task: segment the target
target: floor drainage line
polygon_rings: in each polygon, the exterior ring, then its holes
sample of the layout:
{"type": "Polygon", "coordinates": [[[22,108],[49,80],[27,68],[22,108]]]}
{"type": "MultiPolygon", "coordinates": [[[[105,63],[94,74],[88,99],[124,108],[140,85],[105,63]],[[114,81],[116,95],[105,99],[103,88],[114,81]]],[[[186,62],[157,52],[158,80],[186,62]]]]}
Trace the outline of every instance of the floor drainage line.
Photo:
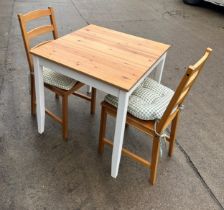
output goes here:
{"type": "Polygon", "coordinates": [[[71,0],[72,4],[78,13],[80,17],[81,17],[84,21],[88,26],[90,24],[84,17],[81,13],[73,0],[71,0]]]}
{"type": "Polygon", "coordinates": [[[224,210],[224,207],[223,206],[217,198],[213,192],[204,179],[191,159],[190,157],[184,149],[178,142],[177,140],[176,143],[181,152],[182,152],[189,163],[193,170],[198,176],[200,180],[206,189],[209,193],[210,195],[213,199],[218,205],[220,208],[224,210]]]}

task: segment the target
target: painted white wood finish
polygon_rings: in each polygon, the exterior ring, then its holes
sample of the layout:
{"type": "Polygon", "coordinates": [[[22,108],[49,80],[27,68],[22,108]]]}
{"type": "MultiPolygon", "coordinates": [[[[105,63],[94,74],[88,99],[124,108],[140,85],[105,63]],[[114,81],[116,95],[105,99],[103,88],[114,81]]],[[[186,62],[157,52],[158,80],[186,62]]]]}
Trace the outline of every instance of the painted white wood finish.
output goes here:
{"type": "Polygon", "coordinates": [[[43,133],[44,132],[45,120],[45,108],[44,91],[43,73],[43,69],[42,66],[40,66],[39,58],[35,56],[34,56],[33,60],[34,66],[35,85],[36,101],[36,111],[37,117],[38,131],[39,133],[43,133]]]}
{"type": "Polygon", "coordinates": [[[162,58],[161,60],[160,58],[160,60],[156,68],[157,68],[155,74],[155,80],[160,83],[161,83],[162,76],[165,63],[166,55],[166,53],[165,53],[162,58]]]}
{"type": "Polygon", "coordinates": [[[146,74],[134,85],[128,93],[130,96],[134,90],[142,83],[145,78],[149,76],[152,71],[156,70],[156,76],[155,80],[159,82],[160,83],[162,76],[164,66],[166,57],[166,52],[164,55],[159,58],[155,64],[153,64],[151,68],[149,68],[146,74]]]}
{"type": "Polygon", "coordinates": [[[121,154],[123,143],[124,132],[126,119],[129,96],[128,93],[121,90],[119,94],[118,107],[116,121],[115,132],[114,139],[114,143],[112,155],[111,174],[112,177],[116,178],[118,174],[119,166],[120,162],[121,154]]]}
{"type": "Polygon", "coordinates": [[[97,89],[102,90],[102,91],[118,97],[119,93],[119,89],[109,84],[103,82],[99,80],[93,78],[89,76],[73,70],[64,66],[57,64],[46,59],[42,58],[38,56],[34,56],[39,58],[39,62],[44,66],[56,72],[64,75],[69,77],[86,84],[88,86],[94,87],[97,89]]]}
{"type": "Polygon", "coordinates": [[[92,87],[88,85],[87,86],[87,93],[89,93],[89,95],[92,91],[92,87]]]}
{"type": "Polygon", "coordinates": [[[162,74],[165,62],[166,54],[164,54],[147,72],[133,87],[128,93],[116,87],[93,78],[89,76],[60,65],[38,56],[33,56],[34,61],[35,83],[36,93],[37,109],[38,133],[44,133],[45,117],[44,89],[43,78],[43,74],[41,66],[47,67],[57,72],[86,84],[90,87],[93,87],[97,89],[115,96],[119,97],[118,108],[115,130],[113,151],[112,155],[111,174],[112,177],[116,178],[118,174],[119,167],[121,155],[125,125],[127,111],[128,101],[130,95],[145,78],[155,69],[157,69],[156,77],[159,82],[161,81],[162,74]]]}

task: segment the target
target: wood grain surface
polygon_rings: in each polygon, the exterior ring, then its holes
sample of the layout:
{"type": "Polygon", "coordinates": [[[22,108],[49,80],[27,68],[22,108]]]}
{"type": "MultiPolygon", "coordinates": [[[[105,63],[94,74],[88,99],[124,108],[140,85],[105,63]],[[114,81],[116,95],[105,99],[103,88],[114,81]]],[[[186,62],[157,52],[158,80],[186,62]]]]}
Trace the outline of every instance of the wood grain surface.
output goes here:
{"type": "Polygon", "coordinates": [[[136,83],[147,71],[168,49],[170,45],[160,43],[109,29],[94,25],[88,25],[88,26],[57,39],[35,48],[31,49],[31,53],[72,69],[112,85],[126,91],[130,90],[136,83]]]}

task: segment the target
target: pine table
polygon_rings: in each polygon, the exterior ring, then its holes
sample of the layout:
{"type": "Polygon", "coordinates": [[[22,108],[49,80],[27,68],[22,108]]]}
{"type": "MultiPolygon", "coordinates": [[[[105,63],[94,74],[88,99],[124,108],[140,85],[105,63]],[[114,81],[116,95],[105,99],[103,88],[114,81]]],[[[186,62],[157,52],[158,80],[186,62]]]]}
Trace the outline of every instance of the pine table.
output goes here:
{"type": "Polygon", "coordinates": [[[157,81],[161,81],[162,74],[167,51],[170,46],[165,44],[142,38],[94,25],[89,25],[55,40],[51,41],[30,50],[33,56],[34,65],[35,83],[37,112],[38,132],[44,133],[45,117],[44,88],[42,67],[44,66],[51,69],[56,72],[63,74],[97,89],[118,97],[118,107],[115,130],[113,151],[112,155],[111,172],[111,176],[117,178],[119,168],[127,110],[129,96],[144,79],[156,68],[155,76],[157,81]]]}

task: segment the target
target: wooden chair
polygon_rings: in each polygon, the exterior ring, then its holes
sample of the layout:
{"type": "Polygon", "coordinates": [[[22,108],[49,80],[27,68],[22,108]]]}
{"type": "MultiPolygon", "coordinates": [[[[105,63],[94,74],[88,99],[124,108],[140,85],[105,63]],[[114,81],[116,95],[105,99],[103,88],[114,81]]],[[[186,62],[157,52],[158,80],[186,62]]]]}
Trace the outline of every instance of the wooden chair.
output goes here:
{"type": "MultiPolygon", "coordinates": [[[[131,125],[143,132],[151,136],[153,141],[152,147],[151,158],[151,162],[148,161],[124,148],[122,150],[122,154],[128,156],[134,160],[149,168],[150,168],[150,179],[151,185],[155,183],[157,175],[157,169],[159,156],[160,146],[160,137],[164,132],[167,127],[171,124],[170,137],[166,139],[169,143],[169,149],[168,154],[171,158],[174,148],[174,144],[176,137],[176,130],[178,122],[179,116],[183,101],[189,92],[195,80],[199,74],[203,67],[212,50],[213,49],[207,48],[205,53],[201,59],[193,66],[189,66],[167,107],[164,113],[159,121],[155,120],[148,120],[150,121],[141,120],[128,113],[127,116],[126,123],[131,125]]],[[[99,141],[99,145],[98,150],[101,155],[104,149],[104,144],[108,144],[109,146],[113,147],[112,142],[105,138],[107,114],[116,117],[117,108],[105,101],[103,101],[102,104],[100,128],[99,141]]]]}
{"type": "MultiPolygon", "coordinates": [[[[41,35],[48,33],[52,33],[54,39],[58,39],[58,33],[53,8],[49,7],[48,9],[44,9],[32,11],[25,14],[19,14],[18,17],[21,29],[23,39],[25,47],[27,57],[30,71],[31,93],[31,111],[32,115],[35,115],[35,94],[34,73],[34,69],[33,64],[32,57],[30,53],[31,45],[31,40],[41,35]],[[47,15],[50,19],[50,24],[48,25],[40,26],[29,31],[27,31],[27,23],[33,20],[38,19],[42,17],[46,17],[47,15]]],[[[57,116],[48,110],[46,108],[46,113],[62,125],[63,129],[63,136],[65,140],[68,138],[68,96],[72,94],[78,96],[91,102],[90,110],[93,115],[95,112],[96,88],[92,89],[91,97],[75,92],[80,89],[84,84],[80,82],[71,79],[52,71],[46,68],[46,78],[44,77],[44,83],[45,87],[54,92],[56,97],[61,96],[62,98],[62,118],[57,116]],[[63,82],[66,82],[64,86],[63,82]]],[[[42,42],[38,45],[34,46],[35,47],[45,43],[49,41],[42,42]]]]}

